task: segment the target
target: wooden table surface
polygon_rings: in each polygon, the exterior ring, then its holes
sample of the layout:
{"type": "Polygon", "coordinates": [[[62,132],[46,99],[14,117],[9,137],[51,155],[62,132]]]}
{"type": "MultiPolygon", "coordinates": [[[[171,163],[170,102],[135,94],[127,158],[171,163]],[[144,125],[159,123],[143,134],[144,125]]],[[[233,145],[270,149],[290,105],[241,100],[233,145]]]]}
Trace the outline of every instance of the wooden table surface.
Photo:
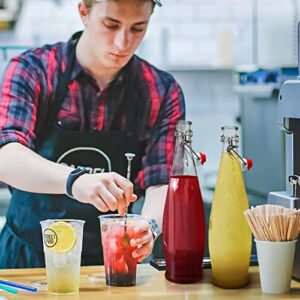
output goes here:
{"type": "MultiPolygon", "coordinates": [[[[252,299],[300,299],[300,283],[292,281],[290,294],[280,295],[272,295],[262,294],[260,287],[258,269],[257,267],[251,267],[250,272],[250,281],[249,285],[241,289],[223,289],[213,286],[210,282],[211,274],[211,270],[204,270],[204,276],[201,282],[194,284],[175,284],[166,280],[164,276],[164,271],[158,271],[149,265],[146,264],[138,266],[137,285],[133,287],[108,287],[105,283],[104,270],[103,266],[99,266],[81,267],[80,293],[75,295],[59,296],[48,294],[47,291],[40,291],[37,293],[21,292],[17,295],[9,294],[3,291],[0,292],[0,296],[10,299],[27,299],[40,300],[44,299],[83,300],[95,300],[118,299],[122,300],[133,299],[168,299],[172,300],[179,299],[188,300],[201,299],[211,299],[215,300],[222,299],[231,299],[235,300],[252,299]],[[100,276],[104,279],[97,283],[90,283],[87,275],[92,273],[102,274],[100,276]]],[[[0,270],[0,276],[8,280],[29,285],[32,280],[45,279],[45,269],[16,269],[14,270],[0,270]]]]}

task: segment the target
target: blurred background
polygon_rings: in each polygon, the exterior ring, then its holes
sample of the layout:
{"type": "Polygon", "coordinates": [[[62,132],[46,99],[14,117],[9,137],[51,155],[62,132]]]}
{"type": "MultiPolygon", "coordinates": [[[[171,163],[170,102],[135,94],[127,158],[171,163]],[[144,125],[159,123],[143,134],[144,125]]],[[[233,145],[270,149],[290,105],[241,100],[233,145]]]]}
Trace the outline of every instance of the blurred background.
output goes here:
{"type": "MultiPolygon", "coordinates": [[[[276,123],[276,111],[278,88],[284,80],[297,75],[297,41],[297,24],[300,13],[300,0],[163,0],[163,8],[156,8],[145,39],[136,53],[158,67],[170,71],[181,85],[185,94],[187,110],[187,119],[193,121],[194,139],[194,148],[207,154],[207,163],[198,170],[208,219],[218,168],[221,150],[220,138],[222,125],[238,125],[241,139],[241,151],[243,155],[254,159],[254,168],[244,176],[250,203],[254,205],[265,202],[269,191],[285,190],[284,139],[276,123]]],[[[83,28],[77,12],[77,0],[0,0],[0,74],[11,57],[28,48],[59,41],[66,41],[72,33],[83,28]]],[[[9,201],[9,192],[4,186],[0,193],[0,212],[2,223],[9,201]]]]}

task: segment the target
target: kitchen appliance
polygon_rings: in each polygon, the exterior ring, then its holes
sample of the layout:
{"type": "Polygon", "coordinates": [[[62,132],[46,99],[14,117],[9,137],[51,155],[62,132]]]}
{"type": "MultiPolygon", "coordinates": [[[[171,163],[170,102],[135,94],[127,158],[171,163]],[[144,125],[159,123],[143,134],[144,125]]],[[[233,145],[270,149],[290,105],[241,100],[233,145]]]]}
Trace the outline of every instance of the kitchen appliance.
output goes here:
{"type": "MultiPolygon", "coordinates": [[[[298,72],[299,74],[296,79],[288,80],[281,86],[278,99],[277,112],[277,122],[281,130],[283,130],[285,134],[285,149],[286,177],[286,191],[270,192],[268,196],[268,203],[280,205],[291,208],[300,208],[300,21],[298,24],[298,72]]],[[[293,278],[298,281],[300,281],[300,244],[298,241],[296,248],[293,274],[293,278]]]]}

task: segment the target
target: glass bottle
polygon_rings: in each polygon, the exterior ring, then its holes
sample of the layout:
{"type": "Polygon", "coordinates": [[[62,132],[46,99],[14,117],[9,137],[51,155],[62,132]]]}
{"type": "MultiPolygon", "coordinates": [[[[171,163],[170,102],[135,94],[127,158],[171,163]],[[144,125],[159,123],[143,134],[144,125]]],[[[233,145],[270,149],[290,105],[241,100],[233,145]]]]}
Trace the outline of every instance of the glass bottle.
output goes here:
{"type": "Polygon", "coordinates": [[[249,277],[248,273],[251,251],[251,233],[243,213],[248,207],[248,202],[241,168],[250,169],[253,161],[242,158],[237,152],[239,140],[239,136],[237,134],[238,128],[234,126],[222,126],[223,133],[221,137],[223,148],[216,185],[211,211],[209,225],[209,247],[212,269],[212,281],[214,285],[224,288],[239,288],[244,286],[248,283],[249,277]]]}
{"type": "Polygon", "coordinates": [[[207,158],[202,153],[198,154],[192,149],[192,132],[191,127],[192,123],[188,121],[178,121],[176,128],[176,142],[172,170],[168,188],[163,220],[163,229],[164,251],[166,262],[166,271],[165,275],[168,280],[179,283],[190,283],[199,281],[202,277],[202,263],[205,246],[205,219],[203,201],[196,171],[196,159],[203,164],[207,158]]]}

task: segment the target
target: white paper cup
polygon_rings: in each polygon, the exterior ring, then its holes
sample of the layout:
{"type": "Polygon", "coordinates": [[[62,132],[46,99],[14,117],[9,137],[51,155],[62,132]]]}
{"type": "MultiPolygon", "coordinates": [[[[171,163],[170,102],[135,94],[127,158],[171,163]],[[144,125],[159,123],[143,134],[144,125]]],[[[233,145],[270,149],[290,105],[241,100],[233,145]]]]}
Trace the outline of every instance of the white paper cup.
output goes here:
{"type": "Polygon", "coordinates": [[[282,242],[261,241],[255,240],[257,249],[257,254],[258,258],[261,287],[263,293],[276,294],[289,293],[291,280],[294,260],[295,248],[297,240],[292,241],[282,242]]]}

